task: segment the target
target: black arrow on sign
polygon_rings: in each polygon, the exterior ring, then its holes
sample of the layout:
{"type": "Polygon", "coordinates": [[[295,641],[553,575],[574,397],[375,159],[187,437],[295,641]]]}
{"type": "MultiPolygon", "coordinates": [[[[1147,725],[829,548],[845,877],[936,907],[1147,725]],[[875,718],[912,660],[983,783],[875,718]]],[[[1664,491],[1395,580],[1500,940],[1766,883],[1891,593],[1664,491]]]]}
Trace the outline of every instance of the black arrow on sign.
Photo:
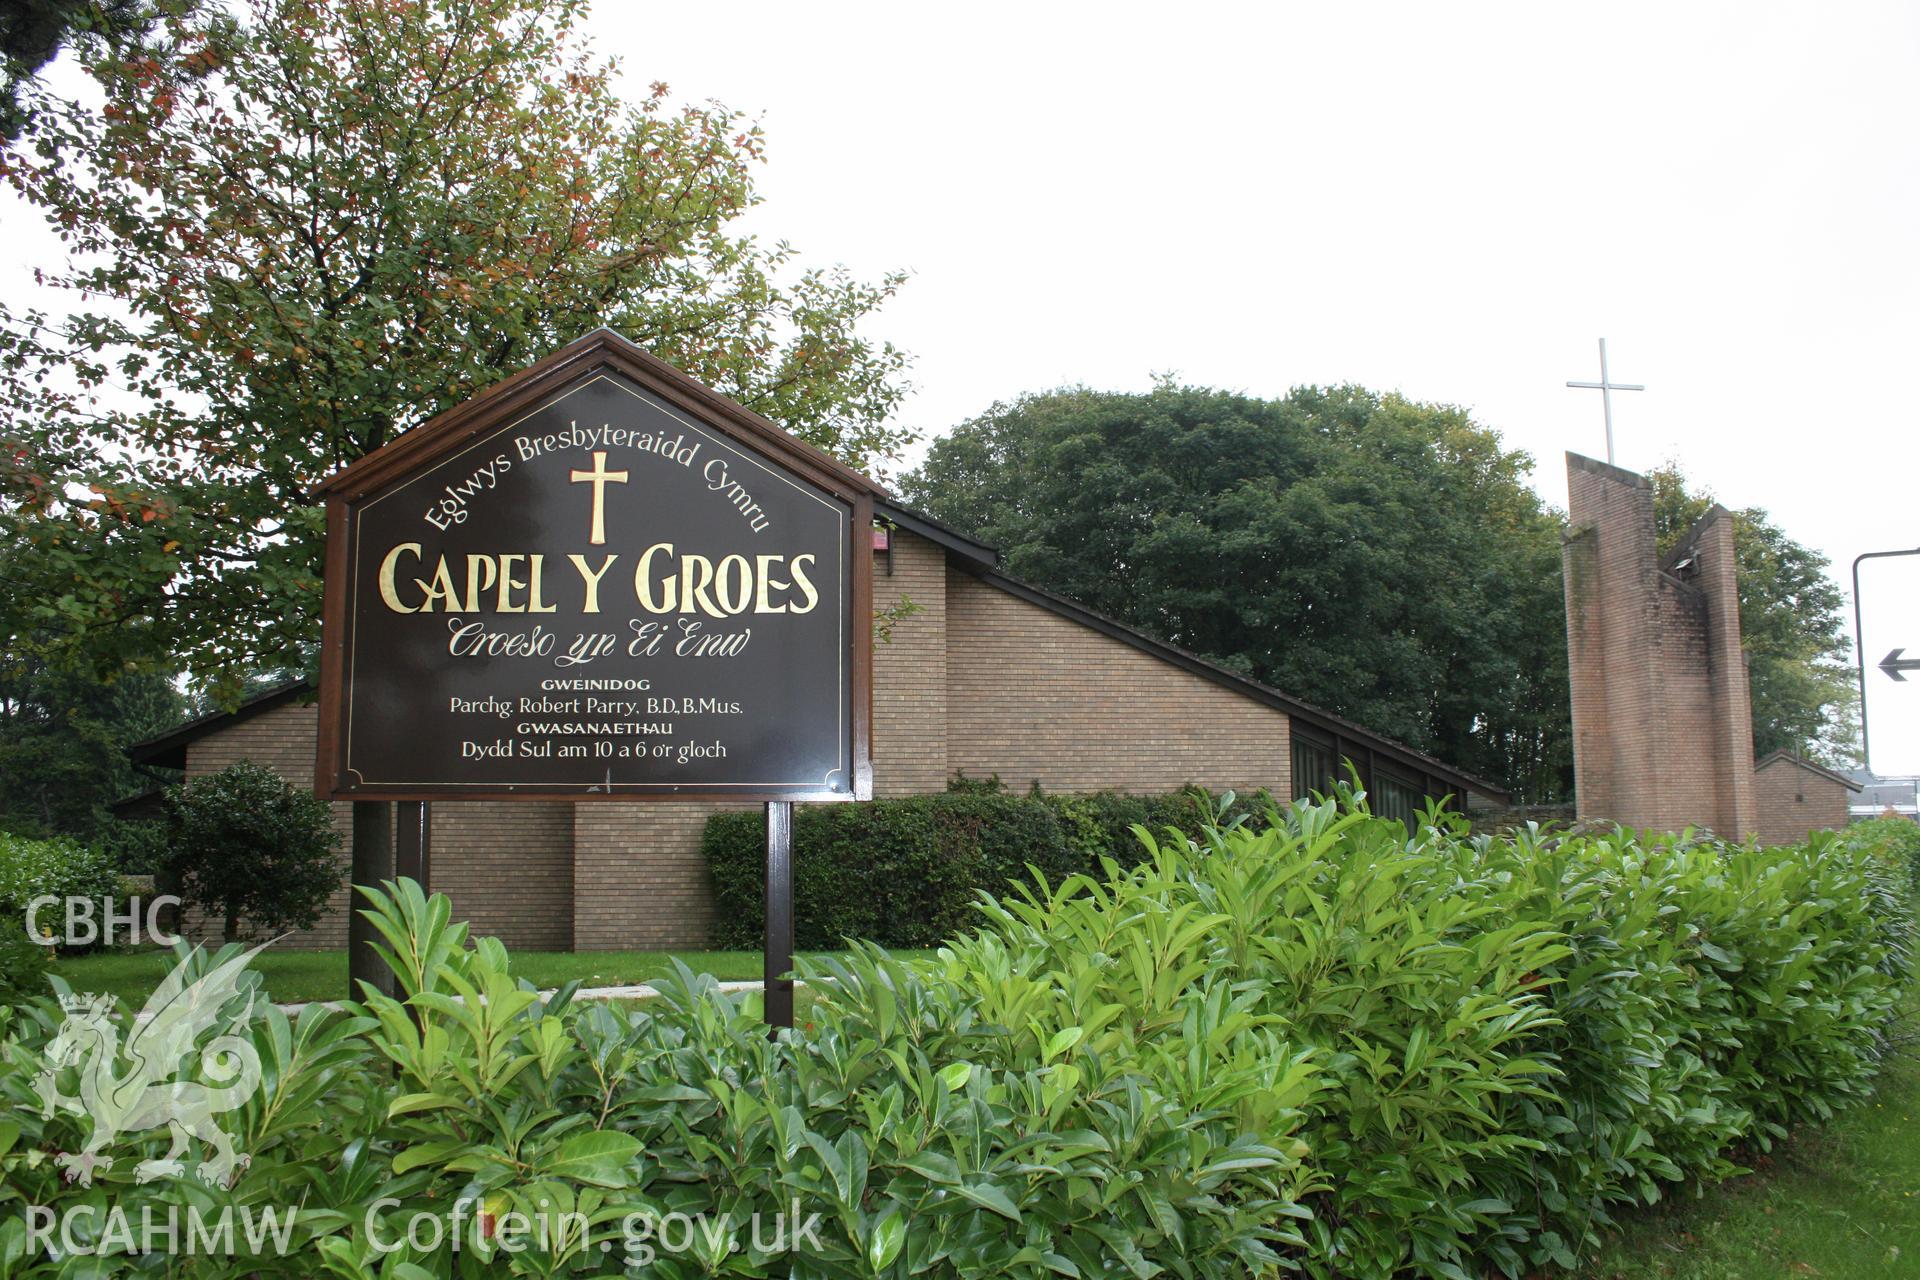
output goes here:
{"type": "Polygon", "coordinates": [[[1904,648],[1894,648],[1878,666],[1895,681],[1905,682],[1905,676],[1900,673],[1904,671],[1920,671],[1920,658],[1903,659],[1904,648]]]}

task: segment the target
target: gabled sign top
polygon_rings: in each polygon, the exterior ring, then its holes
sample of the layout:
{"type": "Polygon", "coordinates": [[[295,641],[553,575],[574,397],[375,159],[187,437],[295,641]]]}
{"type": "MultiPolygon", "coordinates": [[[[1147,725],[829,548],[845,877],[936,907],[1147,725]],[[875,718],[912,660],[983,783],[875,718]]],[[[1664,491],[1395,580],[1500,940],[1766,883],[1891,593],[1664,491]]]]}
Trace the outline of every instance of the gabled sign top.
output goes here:
{"type": "Polygon", "coordinates": [[[318,787],[334,799],[545,798],[844,800],[870,797],[872,558],[868,545],[876,487],[870,480],[602,328],[340,471],[324,485],[328,527],[318,787]]]}
{"type": "Polygon", "coordinates": [[[504,416],[512,414],[598,366],[611,367],[654,394],[715,425],[757,450],[771,453],[818,485],[847,497],[885,495],[872,479],[645,350],[603,325],[334,473],[313,490],[314,497],[355,496],[383,486],[392,476],[420,466],[467,441],[504,416]]]}

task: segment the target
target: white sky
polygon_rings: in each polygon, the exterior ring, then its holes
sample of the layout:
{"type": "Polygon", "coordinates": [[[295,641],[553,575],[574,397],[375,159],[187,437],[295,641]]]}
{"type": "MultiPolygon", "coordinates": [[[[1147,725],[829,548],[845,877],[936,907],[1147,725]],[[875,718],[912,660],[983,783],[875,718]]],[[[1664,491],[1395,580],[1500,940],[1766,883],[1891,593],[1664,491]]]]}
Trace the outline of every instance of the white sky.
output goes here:
{"type": "Polygon", "coordinates": [[[1278,396],[1295,384],[1349,381],[1464,406],[1537,458],[1536,486],[1556,507],[1565,505],[1564,449],[1605,456],[1599,395],[1562,386],[1598,377],[1595,338],[1608,336],[1613,378],[1650,387],[1615,397],[1619,463],[1639,470],[1672,456],[1730,505],[1758,504],[1834,561],[1838,578],[1858,551],[1920,544],[1920,454],[1911,366],[1920,336],[1920,10],[1911,5],[1061,4],[602,4],[592,23],[638,88],[664,78],[681,98],[715,98],[762,116],[771,144],[754,227],[869,275],[900,266],[915,276],[875,328],[917,356],[910,422],[936,432],[1000,399],[1065,383],[1143,390],[1157,369],[1200,383],[1278,396]]]}
{"type": "MultiPolygon", "coordinates": [[[[684,99],[716,98],[761,116],[771,143],[753,228],[797,244],[805,261],[914,274],[874,328],[917,356],[908,422],[935,433],[1003,398],[1067,383],[1143,390],[1153,372],[1274,397],[1296,384],[1350,381],[1462,406],[1536,457],[1540,493],[1564,506],[1563,449],[1605,456],[1598,393],[1564,389],[1565,380],[1597,378],[1596,336],[1608,336],[1614,378],[1651,388],[1615,397],[1620,464],[1641,470],[1671,456],[1730,505],[1758,504],[1831,559],[1841,582],[1858,551],[1920,545],[1920,456],[1911,365],[1920,337],[1920,9],[1909,5],[974,4],[962,7],[745,2],[668,6],[602,0],[591,29],[625,64],[633,93],[662,78],[684,99]]],[[[11,299],[38,244],[11,198],[0,213],[13,247],[3,276],[11,299]]]]}

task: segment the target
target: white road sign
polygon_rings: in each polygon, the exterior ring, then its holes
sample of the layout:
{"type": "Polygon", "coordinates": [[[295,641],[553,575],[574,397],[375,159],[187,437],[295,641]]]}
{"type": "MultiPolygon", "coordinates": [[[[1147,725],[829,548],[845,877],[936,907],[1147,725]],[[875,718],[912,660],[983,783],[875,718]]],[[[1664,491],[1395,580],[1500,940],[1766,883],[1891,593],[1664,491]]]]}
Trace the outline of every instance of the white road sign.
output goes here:
{"type": "Polygon", "coordinates": [[[1855,560],[1854,571],[1859,650],[1869,770],[1883,777],[1920,775],[1920,549],[1902,552],[1870,553],[1855,560]]]}

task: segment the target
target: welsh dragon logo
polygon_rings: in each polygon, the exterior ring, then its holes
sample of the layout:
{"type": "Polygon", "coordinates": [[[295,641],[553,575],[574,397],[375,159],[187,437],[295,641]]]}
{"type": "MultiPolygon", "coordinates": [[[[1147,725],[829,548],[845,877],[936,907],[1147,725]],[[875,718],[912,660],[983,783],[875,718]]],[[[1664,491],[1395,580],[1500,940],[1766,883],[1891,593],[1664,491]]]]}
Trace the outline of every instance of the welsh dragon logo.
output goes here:
{"type": "Polygon", "coordinates": [[[64,1022],[46,1052],[46,1066],[35,1084],[46,1118],[61,1110],[91,1118],[92,1131],[82,1151],[61,1154],[56,1161],[69,1181],[90,1186],[95,1170],[111,1170],[115,1159],[102,1153],[122,1137],[165,1127],[171,1132],[171,1147],[163,1158],[143,1160],[135,1168],[138,1183],[183,1175],[190,1142],[198,1140],[213,1152],[197,1164],[197,1175],[207,1184],[229,1187],[249,1160],[213,1117],[244,1105],[261,1083],[260,1057],[246,1031],[254,1009],[254,987],[247,990],[237,1012],[222,1012],[238,1001],[247,964],[263,947],[257,947],[224,961],[189,983],[190,961],[181,961],[146,1002],[123,1047],[110,996],[63,995],[64,1022]],[[198,1052],[202,1080],[177,1080],[204,1032],[217,1032],[198,1052]],[[58,1077],[68,1066],[79,1067],[78,1096],[60,1093],[58,1077]]]}

